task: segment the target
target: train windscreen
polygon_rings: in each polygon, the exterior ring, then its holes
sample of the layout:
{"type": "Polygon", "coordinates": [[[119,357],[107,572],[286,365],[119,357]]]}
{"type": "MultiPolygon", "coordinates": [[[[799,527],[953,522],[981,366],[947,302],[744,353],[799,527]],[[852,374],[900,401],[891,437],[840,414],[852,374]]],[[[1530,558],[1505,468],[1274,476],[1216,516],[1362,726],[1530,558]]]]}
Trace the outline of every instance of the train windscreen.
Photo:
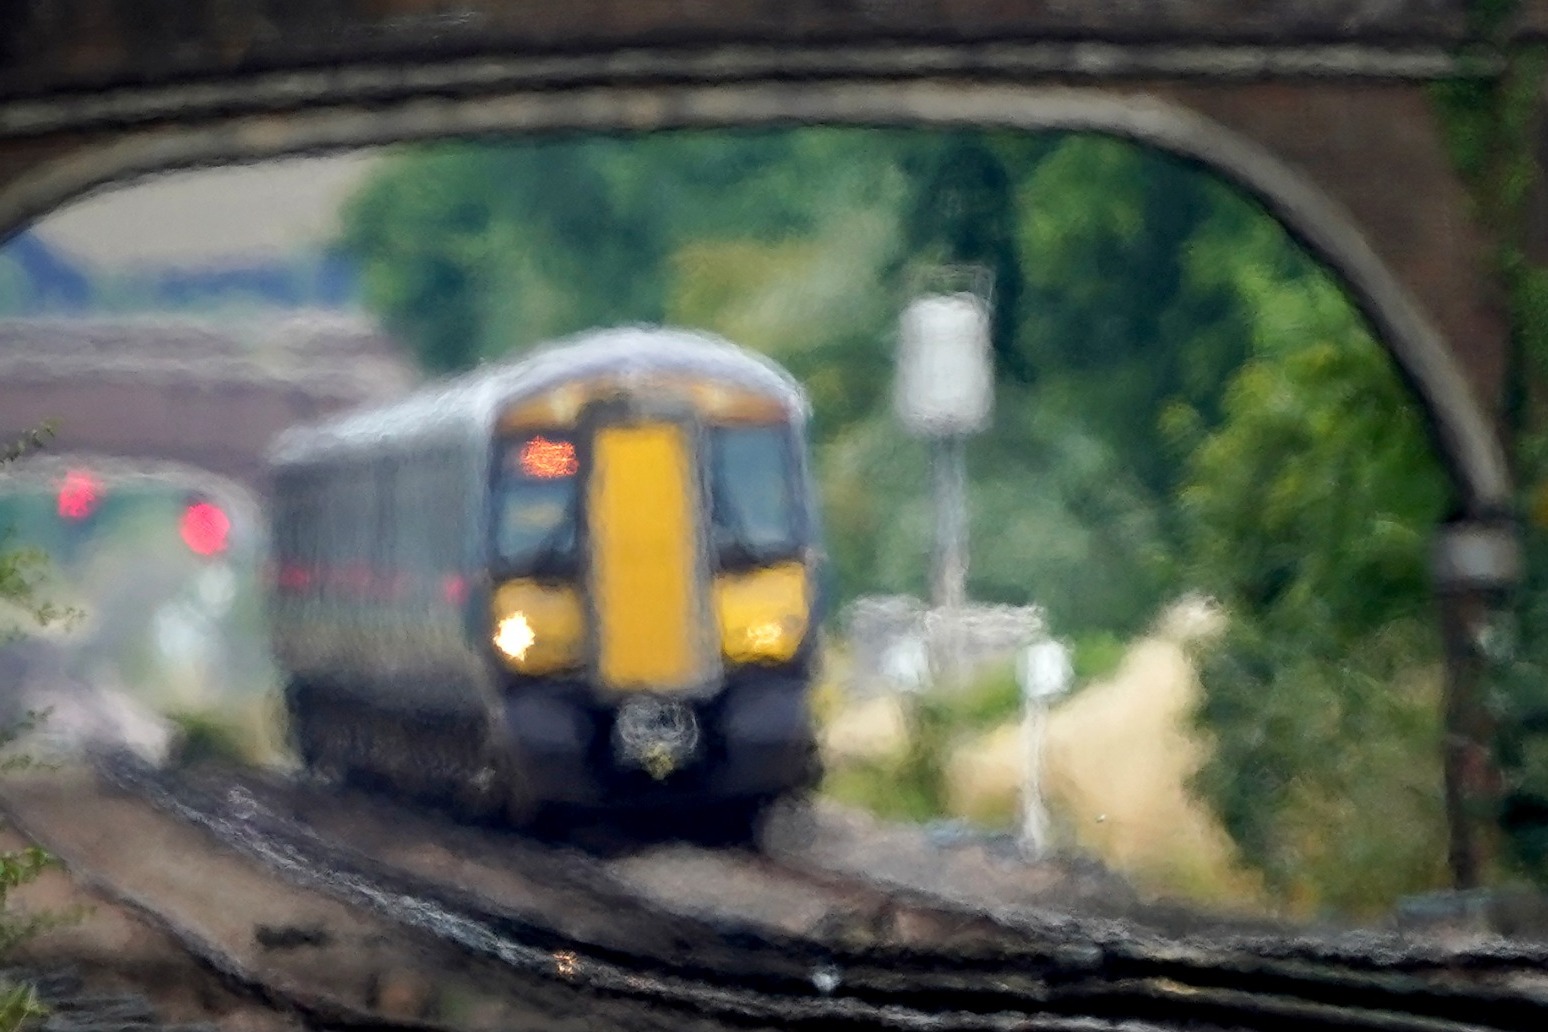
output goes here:
{"type": "Polygon", "coordinates": [[[800,519],[790,430],[783,426],[756,426],[752,427],[715,427],[709,431],[712,536],[722,565],[754,564],[791,555],[800,547],[800,519]]]}
{"type": "Polygon", "coordinates": [[[536,436],[512,442],[506,446],[494,487],[493,549],[498,562],[536,572],[567,572],[577,566],[578,461],[574,440],[549,436],[536,436]]]}

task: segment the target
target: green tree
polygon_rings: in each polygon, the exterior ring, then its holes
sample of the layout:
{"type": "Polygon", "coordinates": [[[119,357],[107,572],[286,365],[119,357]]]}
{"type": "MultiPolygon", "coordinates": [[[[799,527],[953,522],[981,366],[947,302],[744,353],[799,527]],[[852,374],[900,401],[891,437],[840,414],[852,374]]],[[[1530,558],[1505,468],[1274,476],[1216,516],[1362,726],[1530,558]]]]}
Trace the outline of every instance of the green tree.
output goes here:
{"type": "Polygon", "coordinates": [[[1161,499],[1175,490],[1183,467],[1179,455],[1154,445],[1161,414],[1173,402],[1187,403],[1208,426],[1217,419],[1221,387],[1246,357],[1251,302],[1232,278],[1246,237],[1258,232],[1265,242],[1252,255],[1257,264],[1280,273],[1294,251],[1281,230],[1268,216],[1221,183],[1165,155],[1113,139],[1077,135],[1066,139],[1022,182],[1021,235],[1027,282],[1018,339],[1037,380],[1062,379],[1083,399],[1086,417],[1131,464],[1130,469],[1161,499]]]}
{"type": "Polygon", "coordinates": [[[1022,241],[1018,233],[1022,199],[1018,183],[1052,146],[1051,140],[1039,139],[1029,148],[1025,134],[992,134],[965,130],[914,140],[900,151],[900,164],[909,174],[912,187],[903,216],[905,256],[911,262],[950,265],[980,265],[991,271],[993,344],[998,366],[1007,375],[1024,383],[1032,379],[1032,370],[1017,340],[1026,280],[1022,241]]]}
{"type": "Polygon", "coordinates": [[[1290,280],[1249,259],[1236,267],[1241,290],[1253,301],[1252,357],[1235,375],[1224,395],[1222,424],[1199,437],[1198,415],[1180,406],[1169,414],[1173,436],[1193,443],[1180,499],[1189,529],[1189,578],[1224,604],[1231,622],[1226,635],[1203,653],[1201,722],[1215,746],[1198,782],[1246,858],[1289,898],[1352,910],[1380,909],[1400,894],[1434,886],[1444,879],[1444,822],[1441,802],[1438,650],[1426,571],[1427,541],[1447,502],[1446,483],[1427,445],[1421,419],[1388,360],[1327,274],[1309,267],[1290,280]]]}
{"type": "Polygon", "coordinates": [[[461,368],[588,325],[656,319],[711,329],[773,355],[808,385],[816,414],[814,432],[843,599],[863,590],[921,590],[929,530],[928,483],[921,450],[897,438],[889,392],[896,318],[921,264],[979,262],[994,269],[997,355],[1003,390],[996,426],[972,446],[972,508],[1006,554],[976,565],[970,590],[997,601],[1043,600],[1064,630],[1135,631],[1179,585],[1165,566],[1176,532],[1168,509],[1183,457],[1155,445],[1165,406],[1182,399],[1209,426],[1215,389],[1243,355],[1243,299],[1201,253],[1227,260],[1237,238],[1266,217],[1191,168],[1120,142],[1086,136],[804,129],[761,133],[685,133],[453,145],[405,152],[356,199],[346,219],[345,244],[363,264],[369,301],[433,370],[461,368]]]}
{"type": "Polygon", "coordinates": [[[397,159],[353,199],[346,214],[343,243],[363,264],[363,290],[368,303],[380,312],[389,330],[408,340],[428,370],[444,371],[472,366],[479,352],[478,316],[486,300],[491,186],[481,166],[481,149],[461,144],[415,152],[397,159]]]}
{"type": "Polygon", "coordinates": [[[932,523],[926,449],[895,426],[889,393],[895,320],[920,265],[979,262],[994,270],[998,396],[995,423],[968,452],[975,556],[968,587],[977,599],[1043,603],[1060,633],[1136,632],[1177,593],[1205,589],[1228,607],[1230,632],[1204,659],[1202,723],[1218,746],[1199,783],[1244,853],[1292,897],[1364,906],[1432,878],[1440,851],[1433,635],[1423,552],[1446,495],[1409,397],[1341,291],[1267,214],[1229,187],[1166,155],[1090,135],[803,130],[541,140],[419,149],[400,156],[352,205],[344,240],[362,262],[371,303],[432,369],[458,369],[591,324],[660,319],[712,329],[776,357],[807,384],[815,404],[814,444],[842,600],[862,591],[923,592],[932,523]],[[1370,813],[1389,809],[1410,819],[1372,823],[1370,813]]]}
{"type": "Polygon", "coordinates": [[[454,370],[586,327],[631,321],[660,322],[667,313],[672,256],[690,242],[712,240],[775,243],[806,234],[827,214],[881,187],[874,137],[812,130],[795,132],[666,133],[647,137],[548,138],[489,144],[458,143],[412,150],[399,156],[348,205],[341,244],[362,263],[366,300],[433,371],[454,370]]]}

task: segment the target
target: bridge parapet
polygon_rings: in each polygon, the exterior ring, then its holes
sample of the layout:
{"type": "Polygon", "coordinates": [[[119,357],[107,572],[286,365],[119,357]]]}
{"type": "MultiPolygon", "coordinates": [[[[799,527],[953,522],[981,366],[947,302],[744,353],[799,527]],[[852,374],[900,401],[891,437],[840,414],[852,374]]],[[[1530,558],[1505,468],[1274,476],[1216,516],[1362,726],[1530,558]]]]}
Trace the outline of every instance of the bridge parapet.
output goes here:
{"type": "Polygon", "coordinates": [[[308,393],[326,397],[390,396],[408,389],[416,381],[412,369],[385,337],[365,320],[327,313],[221,325],[205,320],[160,317],[104,319],[45,318],[0,320],[0,377],[34,382],[83,378],[208,384],[221,383],[293,384],[308,393]]]}
{"type": "Polygon", "coordinates": [[[124,460],[162,460],[181,463],[241,482],[262,496],[264,492],[263,454],[270,440],[286,427],[358,405],[387,400],[407,391],[418,376],[383,335],[362,319],[312,316],[218,326],[185,320],[0,320],[0,431],[14,437],[47,421],[57,428],[50,450],[87,453],[124,460]]]}
{"type": "MultiPolygon", "coordinates": [[[[35,94],[44,90],[325,66],[342,58],[376,60],[570,54],[631,48],[700,47],[761,44],[827,46],[877,42],[974,42],[1018,40],[1095,40],[1144,45],[1206,42],[1301,44],[1454,45],[1466,36],[1466,11],[1461,0],[1201,0],[1138,4],[1121,0],[947,0],[928,4],[881,0],[789,0],[776,4],[654,0],[588,0],[579,4],[555,4],[546,0],[401,0],[348,0],[204,2],[181,0],[44,0],[3,5],[8,17],[0,18],[0,96],[35,94]]],[[[1538,4],[1530,4],[1520,24],[1530,28],[1538,4]]]]}

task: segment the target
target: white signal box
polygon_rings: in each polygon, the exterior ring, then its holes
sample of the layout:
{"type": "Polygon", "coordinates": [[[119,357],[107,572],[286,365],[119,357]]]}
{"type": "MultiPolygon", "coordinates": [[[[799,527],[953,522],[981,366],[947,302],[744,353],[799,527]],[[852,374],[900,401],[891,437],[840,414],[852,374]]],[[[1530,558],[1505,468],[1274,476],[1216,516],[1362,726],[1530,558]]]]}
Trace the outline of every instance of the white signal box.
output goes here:
{"type": "Polygon", "coordinates": [[[894,643],[884,652],[881,661],[882,670],[887,679],[897,688],[905,691],[918,692],[930,683],[930,671],[928,650],[923,639],[916,636],[908,636],[894,643]]]}
{"type": "Polygon", "coordinates": [[[1073,679],[1073,670],[1068,648],[1059,642],[1048,640],[1025,647],[1017,656],[1017,679],[1025,699],[1043,702],[1053,699],[1067,692],[1073,679]]]}
{"type": "Polygon", "coordinates": [[[984,300],[965,292],[922,297],[910,304],[902,314],[894,401],[897,414],[905,429],[918,436],[943,437],[975,433],[987,426],[992,406],[992,370],[990,346],[990,315],[984,300]]]}

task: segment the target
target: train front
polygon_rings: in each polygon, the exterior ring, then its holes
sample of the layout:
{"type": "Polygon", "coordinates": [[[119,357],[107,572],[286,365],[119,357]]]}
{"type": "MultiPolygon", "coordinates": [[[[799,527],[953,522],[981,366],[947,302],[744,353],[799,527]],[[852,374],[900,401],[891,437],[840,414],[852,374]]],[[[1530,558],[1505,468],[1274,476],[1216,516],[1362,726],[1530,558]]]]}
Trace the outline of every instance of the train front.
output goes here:
{"type": "Polygon", "coordinates": [[[817,529],[805,459],[803,412],[793,398],[712,379],[680,375],[641,383],[572,385],[511,406],[501,417],[491,481],[491,580],[489,639],[504,685],[513,788],[531,803],[618,804],[708,801],[756,805],[814,781],[818,769],[808,702],[817,635],[817,529]]]}

